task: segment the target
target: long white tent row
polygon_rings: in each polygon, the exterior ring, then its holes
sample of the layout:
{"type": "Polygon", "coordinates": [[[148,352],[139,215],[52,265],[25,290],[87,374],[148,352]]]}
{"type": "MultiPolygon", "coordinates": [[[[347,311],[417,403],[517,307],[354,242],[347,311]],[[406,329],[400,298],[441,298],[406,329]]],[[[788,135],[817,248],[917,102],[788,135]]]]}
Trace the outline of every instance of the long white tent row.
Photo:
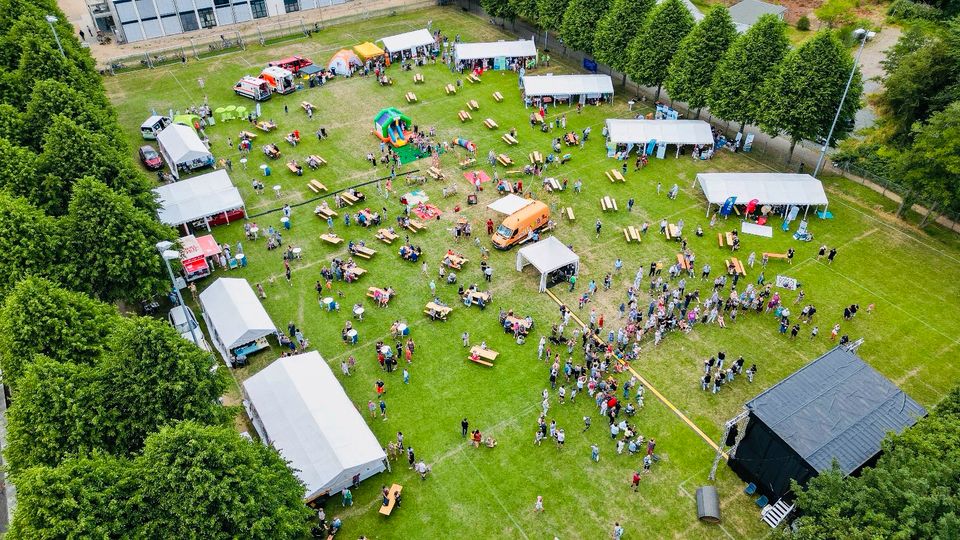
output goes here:
{"type": "Polygon", "coordinates": [[[586,99],[611,98],[614,92],[613,82],[610,75],[559,75],[525,76],[521,80],[526,97],[552,97],[556,99],[568,99],[572,96],[581,96],[581,102],[586,99]]]}
{"type": "Polygon", "coordinates": [[[510,215],[532,203],[533,200],[518,196],[514,194],[509,194],[487,205],[487,208],[495,212],[506,215],[510,215]]]}
{"type": "Polygon", "coordinates": [[[383,44],[383,49],[390,54],[405,52],[415,52],[418,47],[427,47],[432,46],[435,42],[433,35],[427,29],[422,29],[391,36],[385,37],[380,40],[383,44]]]}
{"type": "Polygon", "coordinates": [[[658,143],[681,145],[713,145],[714,141],[710,126],[707,122],[699,120],[655,120],[633,119],[606,119],[606,125],[610,142],[616,144],[632,144],[645,145],[654,140],[658,143]]]}
{"type": "Polygon", "coordinates": [[[202,220],[209,231],[212,216],[222,216],[225,222],[229,221],[230,212],[239,209],[245,211],[245,204],[238,190],[233,184],[227,172],[222,169],[152,189],[159,204],[158,215],[161,222],[174,227],[202,220]]]}
{"type": "Polygon", "coordinates": [[[172,175],[176,178],[180,177],[181,172],[187,172],[204,167],[213,165],[214,159],[212,154],[193,128],[180,124],[171,124],[159,132],[156,136],[161,154],[168,165],[172,175]]]}
{"type": "Polygon", "coordinates": [[[454,49],[454,60],[458,63],[484,60],[487,68],[500,69],[509,69],[509,63],[506,59],[517,58],[528,59],[537,57],[537,50],[534,40],[518,40],[514,41],[483,42],[479,43],[456,43],[454,49]]]}
{"type": "Polygon", "coordinates": [[[238,359],[245,360],[247,355],[269,346],[265,337],[278,334],[277,329],[246,279],[232,278],[219,278],[199,294],[199,300],[203,318],[207,324],[213,344],[230,368],[238,359]]]}
{"type": "Polygon", "coordinates": [[[280,358],[244,382],[245,405],[261,440],[277,449],[305,486],[305,498],[308,502],[320,496],[337,493],[341,490],[387,469],[386,456],[382,447],[319,352],[312,352],[280,358]]]}
{"type": "Polygon", "coordinates": [[[699,184],[708,202],[708,213],[710,205],[722,205],[731,197],[736,197],[736,204],[744,204],[756,199],[760,205],[826,206],[828,201],[821,181],[807,174],[781,173],[698,173],[695,182],[699,184]]]}
{"type": "Polygon", "coordinates": [[[577,275],[579,268],[579,258],[574,252],[555,237],[551,236],[532,245],[521,248],[518,252],[516,263],[517,271],[522,271],[525,266],[532,265],[540,272],[539,292],[546,292],[548,275],[553,272],[572,265],[572,274],[577,275]]]}

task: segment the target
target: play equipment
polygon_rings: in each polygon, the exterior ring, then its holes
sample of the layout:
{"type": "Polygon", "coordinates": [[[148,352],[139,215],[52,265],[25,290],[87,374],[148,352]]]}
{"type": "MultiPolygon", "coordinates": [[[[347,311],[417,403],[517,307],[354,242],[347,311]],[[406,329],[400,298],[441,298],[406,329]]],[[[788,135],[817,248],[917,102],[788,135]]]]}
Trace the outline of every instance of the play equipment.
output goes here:
{"type": "Polygon", "coordinates": [[[406,145],[411,132],[408,128],[412,122],[410,118],[395,108],[392,107],[383,109],[377,113],[374,119],[374,134],[383,141],[389,143],[395,147],[400,147],[406,145]]]}
{"type": "Polygon", "coordinates": [[[454,144],[462,147],[466,149],[471,152],[476,152],[476,145],[471,141],[461,138],[457,138],[452,141],[453,145],[454,144]]]}
{"type": "Polygon", "coordinates": [[[337,75],[341,76],[349,74],[352,67],[358,67],[363,65],[362,61],[352,50],[346,49],[340,49],[331,59],[328,64],[328,69],[337,75]]]}

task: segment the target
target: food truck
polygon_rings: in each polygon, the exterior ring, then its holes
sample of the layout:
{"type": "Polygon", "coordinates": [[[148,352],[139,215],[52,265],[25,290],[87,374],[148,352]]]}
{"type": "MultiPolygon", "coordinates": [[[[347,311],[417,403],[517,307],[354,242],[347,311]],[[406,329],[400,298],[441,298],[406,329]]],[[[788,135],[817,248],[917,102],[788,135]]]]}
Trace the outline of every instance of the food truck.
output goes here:
{"type": "Polygon", "coordinates": [[[196,280],[211,274],[214,266],[212,258],[218,258],[222,251],[219,245],[212,235],[206,235],[198,238],[193,235],[180,237],[179,242],[181,246],[181,261],[186,281],[196,280]]]}

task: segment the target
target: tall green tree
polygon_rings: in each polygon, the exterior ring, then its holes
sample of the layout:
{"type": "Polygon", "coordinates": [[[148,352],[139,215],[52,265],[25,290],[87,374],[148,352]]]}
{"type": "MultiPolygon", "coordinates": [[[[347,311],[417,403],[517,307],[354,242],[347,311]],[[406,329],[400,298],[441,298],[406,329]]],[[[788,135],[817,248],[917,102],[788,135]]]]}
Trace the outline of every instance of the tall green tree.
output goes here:
{"type": "Polygon", "coordinates": [[[692,16],[680,0],[665,0],[655,7],[639,32],[630,44],[630,66],[628,73],[634,82],[646,86],[656,86],[657,90],[655,100],[659,98],[661,87],[667,76],[671,61],[681,41],[694,28],[694,21],[692,16]]]}
{"type": "Polygon", "coordinates": [[[786,23],[772,15],[765,15],[733,42],[718,64],[710,85],[707,103],[712,114],[739,123],[741,133],[746,125],[754,123],[759,117],[763,95],[762,90],[768,79],[773,75],[788,49],[789,41],[786,35],[786,23]]]}
{"type": "Polygon", "coordinates": [[[517,15],[513,3],[509,0],[481,0],[481,6],[486,13],[492,17],[501,19],[502,20],[513,20],[517,15]]]}
{"type": "Polygon", "coordinates": [[[105,134],[112,148],[125,149],[126,145],[116,122],[111,122],[110,111],[105,99],[93,99],[87,94],[82,93],[59,81],[49,79],[38,82],[34,87],[22,119],[23,124],[30,127],[21,135],[25,144],[31,147],[34,151],[39,152],[43,150],[43,137],[48,126],[52,126],[54,116],[61,115],[71,119],[77,126],[89,132],[105,134]]]}
{"type": "Polygon", "coordinates": [[[67,216],[61,219],[66,251],[70,256],[64,264],[64,281],[76,290],[90,294],[107,302],[119,300],[137,300],[149,297],[165,289],[168,285],[155,246],[160,240],[173,240],[173,231],[159,223],[144,211],[135,207],[130,199],[116,192],[98,180],[84,177],[75,184],[67,216]]]}
{"type": "Polygon", "coordinates": [[[594,38],[598,23],[607,11],[610,5],[610,0],[571,0],[566,9],[560,29],[560,34],[566,46],[592,56],[594,49],[594,38]]]}
{"type": "Polygon", "coordinates": [[[83,294],[67,290],[43,278],[27,277],[16,284],[7,296],[0,311],[0,365],[5,383],[16,389],[24,368],[32,362],[35,355],[39,354],[58,362],[71,362],[81,364],[93,364],[105,348],[107,337],[120,321],[120,315],[113,306],[96,301],[83,294]]]}
{"type": "Polygon", "coordinates": [[[691,108],[696,109],[698,118],[702,107],[706,106],[711,82],[716,69],[721,59],[737,35],[735,27],[727,9],[722,6],[717,6],[682,40],[671,63],[665,86],[671,98],[685,102],[691,108]]]}
{"type": "Polygon", "coordinates": [[[5,296],[14,283],[27,276],[43,276],[60,278],[62,270],[58,263],[62,249],[62,240],[57,220],[47,216],[23,199],[10,196],[6,192],[0,191],[0,275],[5,276],[0,282],[0,297],[5,296]]]}
{"type": "Polygon", "coordinates": [[[629,43],[639,31],[646,17],[655,4],[655,0],[613,0],[611,7],[598,23],[594,39],[594,53],[597,60],[615,69],[624,73],[624,84],[626,77],[626,72],[630,63],[629,52],[629,43]]]}
{"type": "Polygon", "coordinates": [[[38,185],[37,178],[38,156],[27,148],[20,146],[5,138],[0,137],[0,188],[4,189],[9,193],[19,195],[31,199],[31,188],[38,185]]]}
{"type": "Polygon", "coordinates": [[[559,30],[567,7],[570,0],[538,0],[538,10],[540,27],[545,30],[544,43],[547,44],[547,37],[549,30],[559,30]]]}
{"type": "MultiPolygon", "coordinates": [[[[832,32],[822,31],[786,55],[775,75],[770,78],[763,89],[762,112],[759,125],[766,132],[773,135],[786,134],[792,140],[787,161],[791,160],[796,144],[802,140],[816,140],[826,137],[831,126],[853,66],[853,60],[849,52],[832,32]]],[[[844,137],[852,131],[855,114],[860,107],[860,97],[863,87],[860,73],[858,68],[841,111],[831,143],[844,137]]]]}
{"type": "Polygon", "coordinates": [[[933,204],[920,226],[926,225],[937,209],[960,207],[960,100],[943,110],[932,115],[926,123],[916,123],[913,132],[913,142],[909,151],[900,153],[899,169],[900,177],[910,186],[933,204]]]}
{"type": "Polygon", "coordinates": [[[537,0],[509,0],[512,5],[512,10],[516,16],[522,18],[535,25],[539,25],[539,8],[537,0]]]}

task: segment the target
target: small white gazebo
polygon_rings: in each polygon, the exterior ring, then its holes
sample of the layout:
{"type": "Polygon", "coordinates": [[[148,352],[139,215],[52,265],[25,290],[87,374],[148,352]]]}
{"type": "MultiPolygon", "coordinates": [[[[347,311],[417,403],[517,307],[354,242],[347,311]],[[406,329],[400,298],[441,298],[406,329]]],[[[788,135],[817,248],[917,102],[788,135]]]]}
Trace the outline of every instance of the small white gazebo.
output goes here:
{"type": "Polygon", "coordinates": [[[555,237],[551,236],[532,245],[523,248],[518,251],[516,267],[519,272],[529,264],[534,266],[540,273],[539,292],[545,292],[547,288],[547,276],[552,272],[569,265],[574,265],[574,276],[579,272],[579,258],[574,252],[555,237]]]}
{"type": "Polygon", "coordinates": [[[513,194],[508,194],[487,205],[487,208],[495,212],[506,215],[511,215],[517,211],[527,206],[533,202],[533,200],[524,198],[513,194]]]}

